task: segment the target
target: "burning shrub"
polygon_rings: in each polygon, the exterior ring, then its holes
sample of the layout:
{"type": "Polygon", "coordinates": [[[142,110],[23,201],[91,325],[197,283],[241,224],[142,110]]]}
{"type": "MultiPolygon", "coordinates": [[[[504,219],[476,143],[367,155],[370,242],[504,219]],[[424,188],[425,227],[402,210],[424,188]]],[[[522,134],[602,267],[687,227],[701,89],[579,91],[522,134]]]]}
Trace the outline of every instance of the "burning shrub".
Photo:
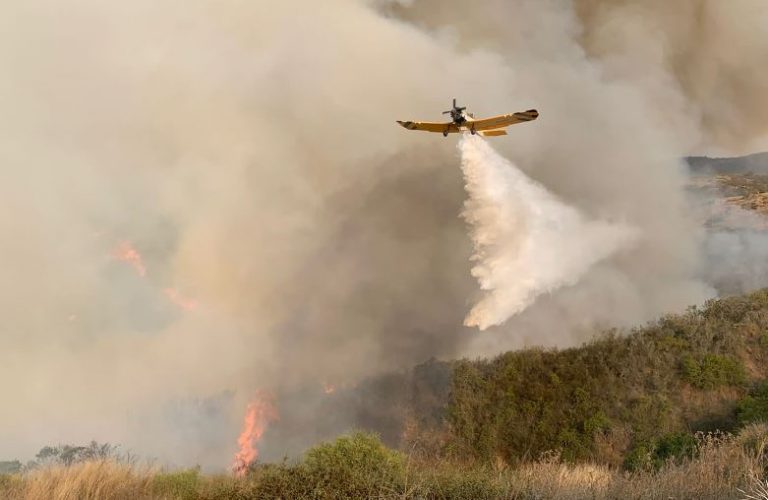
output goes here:
{"type": "Polygon", "coordinates": [[[256,395],[254,400],[248,404],[241,434],[238,438],[239,449],[235,456],[233,467],[233,471],[237,476],[245,475],[255,462],[258,457],[258,450],[255,445],[261,438],[269,423],[278,419],[278,412],[274,405],[273,396],[266,392],[259,391],[256,395]]]}

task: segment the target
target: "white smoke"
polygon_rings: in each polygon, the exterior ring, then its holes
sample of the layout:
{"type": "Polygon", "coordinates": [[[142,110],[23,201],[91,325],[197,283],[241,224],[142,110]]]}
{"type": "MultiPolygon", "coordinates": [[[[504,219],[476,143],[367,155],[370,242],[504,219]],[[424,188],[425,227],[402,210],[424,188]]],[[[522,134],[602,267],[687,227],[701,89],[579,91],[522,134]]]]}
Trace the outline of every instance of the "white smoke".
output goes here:
{"type": "Polygon", "coordinates": [[[541,185],[529,178],[513,164],[496,153],[488,143],[479,137],[465,134],[459,143],[466,189],[469,196],[464,205],[462,216],[470,225],[474,249],[472,274],[486,293],[465,318],[465,326],[477,326],[482,330],[501,323],[530,306],[538,296],[575,283],[596,263],[624,247],[634,239],[635,231],[627,226],[601,221],[590,221],[573,208],[565,204],[541,185]]]}

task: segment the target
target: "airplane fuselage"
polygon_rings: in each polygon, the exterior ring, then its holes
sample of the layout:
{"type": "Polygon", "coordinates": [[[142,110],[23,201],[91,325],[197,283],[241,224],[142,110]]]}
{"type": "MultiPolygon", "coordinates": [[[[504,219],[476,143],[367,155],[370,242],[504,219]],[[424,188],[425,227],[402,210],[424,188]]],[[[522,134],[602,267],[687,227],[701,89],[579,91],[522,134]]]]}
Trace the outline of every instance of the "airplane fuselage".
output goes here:
{"type": "Polygon", "coordinates": [[[474,132],[474,127],[472,124],[475,120],[471,114],[466,112],[462,110],[462,111],[453,112],[452,115],[453,122],[457,127],[461,131],[465,131],[474,132]]]}
{"type": "Polygon", "coordinates": [[[464,123],[468,121],[468,116],[466,112],[462,111],[454,111],[450,113],[454,123],[459,126],[463,125],[464,123]]]}

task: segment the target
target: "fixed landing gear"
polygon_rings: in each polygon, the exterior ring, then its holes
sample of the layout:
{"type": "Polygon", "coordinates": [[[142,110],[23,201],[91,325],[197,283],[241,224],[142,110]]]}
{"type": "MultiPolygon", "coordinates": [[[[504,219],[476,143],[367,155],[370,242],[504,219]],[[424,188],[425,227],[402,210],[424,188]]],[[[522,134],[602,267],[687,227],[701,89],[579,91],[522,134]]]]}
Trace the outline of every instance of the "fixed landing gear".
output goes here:
{"type": "Polygon", "coordinates": [[[445,137],[447,137],[449,133],[449,132],[450,131],[447,130],[443,131],[444,138],[445,137]]]}
{"type": "Polygon", "coordinates": [[[471,134],[474,135],[478,134],[477,133],[477,132],[473,127],[471,130],[471,134]]]}

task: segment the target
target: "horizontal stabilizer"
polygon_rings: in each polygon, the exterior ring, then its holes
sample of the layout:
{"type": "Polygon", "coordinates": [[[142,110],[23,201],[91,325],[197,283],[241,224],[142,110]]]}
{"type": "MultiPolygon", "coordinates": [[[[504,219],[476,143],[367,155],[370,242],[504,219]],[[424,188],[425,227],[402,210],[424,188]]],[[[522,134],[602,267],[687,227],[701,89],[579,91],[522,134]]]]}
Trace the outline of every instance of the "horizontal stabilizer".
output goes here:
{"type": "Polygon", "coordinates": [[[502,130],[490,130],[479,132],[484,136],[498,136],[507,135],[507,134],[506,130],[500,129],[502,130]]]}

